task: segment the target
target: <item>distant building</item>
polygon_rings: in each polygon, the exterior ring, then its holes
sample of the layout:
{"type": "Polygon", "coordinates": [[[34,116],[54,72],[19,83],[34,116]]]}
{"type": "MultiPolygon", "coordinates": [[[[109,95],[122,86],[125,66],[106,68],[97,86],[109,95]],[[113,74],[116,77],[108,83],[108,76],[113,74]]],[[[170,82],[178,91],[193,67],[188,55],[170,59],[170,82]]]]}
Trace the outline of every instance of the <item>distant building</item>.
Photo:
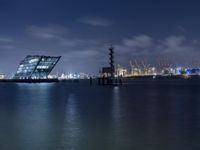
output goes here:
{"type": "Polygon", "coordinates": [[[102,75],[105,77],[111,77],[112,73],[112,68],[110,67],[103,67],[102,70],[102,75]]]}
{"type": "Polygon", "coordinates": [[[127,74],[127,69],[124,68],[119,65],[118,65],[116,69],[116,74],[119,78],[119,75],[121,77],[125,77],[127,74]]]}
{"type": "Polygon", "coordinates": [[[200,69],[198,68],[188,68],[190,69],[186,69],[186,74],[189,75],[200,75],[200,69]]]}
{"type": "Polygon", "coordinates": [[[0,72],[0,80],[5,79],[5,74],[1,74],[0,72]]]}
{"type": "Polygon", "coordinates": [[[142,75],[141,74],[141,69],[137,68],[132,68],[132,70],[131,75],[136,76],[142,75]]]}
{"type": "Polygon", "coordinates": [[[14,79],[44,79],[48,78],[48,76],[57,63],[61,57],[62,56],[57,57],[43,56],[36,55],[32,55],[32,56],[29,55],[25,57],[25,59],[20,62],[19,66],[15,75],[14,74],[14,79]]]}

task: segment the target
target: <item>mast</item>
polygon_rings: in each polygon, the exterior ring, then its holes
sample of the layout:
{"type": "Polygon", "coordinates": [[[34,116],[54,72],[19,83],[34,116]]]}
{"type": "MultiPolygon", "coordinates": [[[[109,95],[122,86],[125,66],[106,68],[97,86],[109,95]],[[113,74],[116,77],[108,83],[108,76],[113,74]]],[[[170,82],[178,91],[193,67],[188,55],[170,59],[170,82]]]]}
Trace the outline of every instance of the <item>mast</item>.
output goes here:
{"type": "Polygon", "coordinates": [[[111,74],[111,78],[114,78],[114,74],[115,70],[114,65],[114,49],[112,45],[111,46],[109,49],[110,61],[111,74]]]}

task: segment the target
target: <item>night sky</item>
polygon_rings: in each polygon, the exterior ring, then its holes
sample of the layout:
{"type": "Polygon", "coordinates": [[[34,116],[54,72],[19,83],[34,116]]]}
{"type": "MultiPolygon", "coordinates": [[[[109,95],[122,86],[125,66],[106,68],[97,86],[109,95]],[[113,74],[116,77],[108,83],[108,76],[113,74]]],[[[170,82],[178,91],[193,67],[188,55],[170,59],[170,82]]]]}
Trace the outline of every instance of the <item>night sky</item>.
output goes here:
{"type": "Polygon", "coordinates": [[[107,66],[108,62],[107,50],[110,44],[113,44],[115,48],[115,63],[128,68],[130,60],[143,60],[153,65],[160,61],[167,61],[176,65],[195,64],[199,64],[200,52],[200,1],[184,0],[165,0],[167,1],[155,0],[67,0],[0,0],[0,72],[5,73],[9,75],[15,72],[20,60],[21,60],[27,55],[43,55],[62,56],[61,60],[54,71],[63,72],[84,72],[94,74],[98,73],[99,69],[103,66],[107,66]]]}

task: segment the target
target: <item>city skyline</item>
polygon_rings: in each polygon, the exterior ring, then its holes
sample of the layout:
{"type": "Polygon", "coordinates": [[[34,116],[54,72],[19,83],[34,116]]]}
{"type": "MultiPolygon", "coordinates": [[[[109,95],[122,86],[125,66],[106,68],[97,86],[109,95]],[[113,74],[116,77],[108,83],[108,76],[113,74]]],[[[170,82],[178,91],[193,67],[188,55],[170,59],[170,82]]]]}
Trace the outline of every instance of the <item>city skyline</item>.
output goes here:
{"type": "Polygon", "coordinates": [[[15,73],[19,62],[22,59],[27,55],[50,55],[55,56],[59,55],[63,57],[55,69],[55,71],[60,70],[67,72],[85,72],[93,74],[97,74],[100,68],[108,65],[108,47],[113,43],[115,50],[115,65],[120,64],[125,67],[129,67],[129,61],[136,59],[143,59],[154,64],[160,59],[167,59],[172,63],[182,64],[186,62],[190,63],[194,61],[198,62],[200,54],[200,34],[199,29],[200,23],[198,17],[200,13],[199,7],[200,2],[190,1],[179,1],[179,0],[163,2],[156,0],[151,1],[139,0],[134,1],[128,0],[123,1],[115,0],[108,1],[102,0],[88,0],[84,1],[78,0],[72,1],[56,0],[28,0],[21,0],[17,1],[11,0],[0,0],[0,18],[1,22],[0,27],[0,72],[8,74],[15,73]]]}

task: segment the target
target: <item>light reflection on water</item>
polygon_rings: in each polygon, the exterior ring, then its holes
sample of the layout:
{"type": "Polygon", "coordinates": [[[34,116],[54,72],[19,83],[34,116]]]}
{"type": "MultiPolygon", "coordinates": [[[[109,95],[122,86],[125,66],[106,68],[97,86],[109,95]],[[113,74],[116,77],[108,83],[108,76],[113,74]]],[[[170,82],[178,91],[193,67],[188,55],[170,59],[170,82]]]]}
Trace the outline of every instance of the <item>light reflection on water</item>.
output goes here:
{"type": "Polygon", "coordinates": [[[110,87],[82,85],[70,85],[59,83],[61,84],[0,84],[0,149],[5,150],[11,150],[15,149],[24,150],[33,150],[37,149],[48,150],[54,149],[63,150],[81,150],[96,149],[111,150],[124,149],[128,150],[137,149],[144,150],[148,149],[156,150],[179,149],[184,150],[191,149],[195,150],[200,148],[199,140],[200,138],[200,106],[199,95],[200,85],[171,84],[140,84],[115,87],[110,87]]]}
{"type": "Polygon", "coordinates": [[[122,115],[121,117],[120,102],[120,98],[119,91],[120,93],[120,88],[116,86],[117,87],[113,87],[113,92],[111,93],[113,93],[111,109],[111,113],[112,119],[111,117],[112,123],[111,121],[112,125],[112,128],[111,139],[113,142],[112,149],[117,149],[119,148],[117,143],[120,142],[120,138],[123,138],[121,137],[120,136],[120,128],[122,128],[121,123],[122,123],[121,120],[122,115]]]}
{"type": "Polygon", "coordinates": [[[67,100],[66,113],[66,115],[64,123],[65,125],[63,131],[62,146],[67,148],[73,150],[77,149],[77,146],[80,141],[81,136],[80,127],[80,121],[78,119],[78,111],[76,107],[76,102],[75,98],[73,94],[71,94],[67,100]]]}
{"type": "Polygon", "coordinates": [[[16,99],[16,100],[18,104],[16,110],[17,115],[16,116],[16,123],[17,131],[16,135],[18,136],[19,144],[20,149],[26,149],[31,145],[35,145],[28,148],[31,149],[43,149],[48,147],[48,142],[49,144],[51,140],[49,136],[49,135],[51,131],[51,122],[50,118],[51,118],[49,110],[49,101],[47,101],[51,99],[51,91],[54,85],[55,84],[40,83],[42,84],[17,84],[18,89],[18,93],[22,93],[21,94],[17,94],[16,99]]]}

